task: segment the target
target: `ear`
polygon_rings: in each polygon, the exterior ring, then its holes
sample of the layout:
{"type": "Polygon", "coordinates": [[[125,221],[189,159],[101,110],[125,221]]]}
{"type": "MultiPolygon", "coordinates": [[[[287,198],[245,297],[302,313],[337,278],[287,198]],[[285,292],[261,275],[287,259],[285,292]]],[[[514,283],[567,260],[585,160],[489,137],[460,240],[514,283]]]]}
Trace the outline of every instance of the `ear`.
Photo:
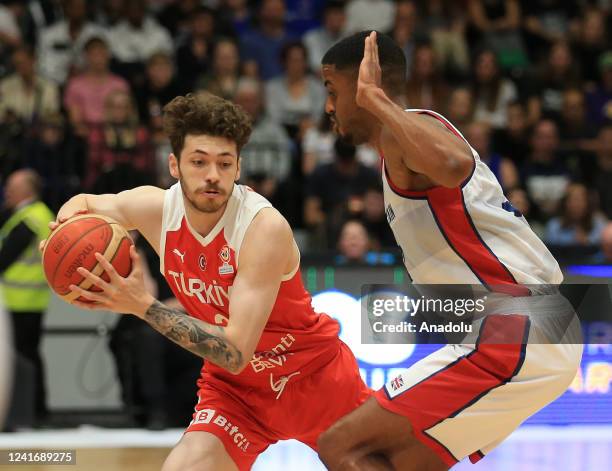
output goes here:
{"type": "Polygon", "coordinates": [[[238,182],[240,179],[240,175],[241,163],[242,159],[239,155],[237,162],[237,171],[235,179],[235,182],[238,182]]]}
{"type": "Polygon", "coordinates": [[[173,177],[178,180],[180,176],[179,163],[178,158],[174,155],[176,154],[171,153],[168,159],[169,171],[172,177],[173,177]]]}

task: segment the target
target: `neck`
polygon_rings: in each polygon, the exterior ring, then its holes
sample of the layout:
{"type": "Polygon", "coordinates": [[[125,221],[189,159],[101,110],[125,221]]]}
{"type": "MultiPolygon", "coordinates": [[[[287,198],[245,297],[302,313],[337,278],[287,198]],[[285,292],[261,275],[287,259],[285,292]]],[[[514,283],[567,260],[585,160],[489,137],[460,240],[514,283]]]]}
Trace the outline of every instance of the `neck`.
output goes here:
{"type": "Polygon", "coordinates": [[[195,231],[203,237],[206,237],[216,225],[222,217],[227,207],[227,202],[218,210],[214,212],[205,212],[195,209],[187,199],[183,196],[186,217],[188,222],[195,231]]]}

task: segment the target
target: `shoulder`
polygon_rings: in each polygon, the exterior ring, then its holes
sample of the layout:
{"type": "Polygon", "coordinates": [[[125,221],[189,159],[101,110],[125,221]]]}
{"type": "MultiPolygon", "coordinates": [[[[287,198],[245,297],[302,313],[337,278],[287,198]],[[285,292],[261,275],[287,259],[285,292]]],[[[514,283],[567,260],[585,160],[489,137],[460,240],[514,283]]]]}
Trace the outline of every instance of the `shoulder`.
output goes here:
{"type": "Polygon", "coordinates": [[[245,242],[248,240],[255,240],[260,241],[269,247],[276,247],[276,244],[281,244],[291,239],[292,235],[292,231],[288,222],[279,211],[272,207],[267,207],[260,210],[253,219],[245,236],[245,242]]]}

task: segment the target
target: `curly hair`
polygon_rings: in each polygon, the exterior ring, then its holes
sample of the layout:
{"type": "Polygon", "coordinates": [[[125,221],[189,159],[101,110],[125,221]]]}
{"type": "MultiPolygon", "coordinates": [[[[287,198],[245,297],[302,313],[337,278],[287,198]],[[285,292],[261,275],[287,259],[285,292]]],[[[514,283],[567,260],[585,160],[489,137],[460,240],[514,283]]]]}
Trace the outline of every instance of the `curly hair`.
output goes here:
{"type": "Polygon", "coordinates": [[[184,146],[185,139],[188,134],[199,135],[206,135],[216,137],[223,137],[236,143],[238,153],[247,142],[252,130],[251,120],[244,110],[231,102],[214,95],[203,93],[194,94],[190,93],[185,96],[177,96],[163,108],[163,127],[170,141],[173,153],[179,159],[184,146]]]}

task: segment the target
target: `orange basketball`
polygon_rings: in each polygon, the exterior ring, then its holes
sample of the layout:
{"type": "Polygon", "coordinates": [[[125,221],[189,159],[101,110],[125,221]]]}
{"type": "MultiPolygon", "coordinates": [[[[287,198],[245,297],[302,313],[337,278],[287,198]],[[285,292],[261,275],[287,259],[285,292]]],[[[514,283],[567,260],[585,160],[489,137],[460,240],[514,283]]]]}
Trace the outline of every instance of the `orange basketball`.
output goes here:
{"type": "MultiPolygon", "coordinates": [[[[131,271],[130,247],[133,243],[127,232],[119,223],[112,219],[101,215],[87,214],[69,219],[53,231],[47,241],[43,254],[43,264],[45,275],[50,286],[60,297],[69,302],[75,299],[78,295],[70,290],[69,286],[73,284],[86,290],[95,291],[101,291],[89,281],[83,278],[77,271],[77,267],[83,267],[96,275],[101,276],[104,280],[109,281],[108,275],[103,270],[95,257],[96,252],[101,253],[114,267],[120,275],[126,277],[131,271]]],[[[89,301],[80,297],[78,301],[89,301]]]]}

